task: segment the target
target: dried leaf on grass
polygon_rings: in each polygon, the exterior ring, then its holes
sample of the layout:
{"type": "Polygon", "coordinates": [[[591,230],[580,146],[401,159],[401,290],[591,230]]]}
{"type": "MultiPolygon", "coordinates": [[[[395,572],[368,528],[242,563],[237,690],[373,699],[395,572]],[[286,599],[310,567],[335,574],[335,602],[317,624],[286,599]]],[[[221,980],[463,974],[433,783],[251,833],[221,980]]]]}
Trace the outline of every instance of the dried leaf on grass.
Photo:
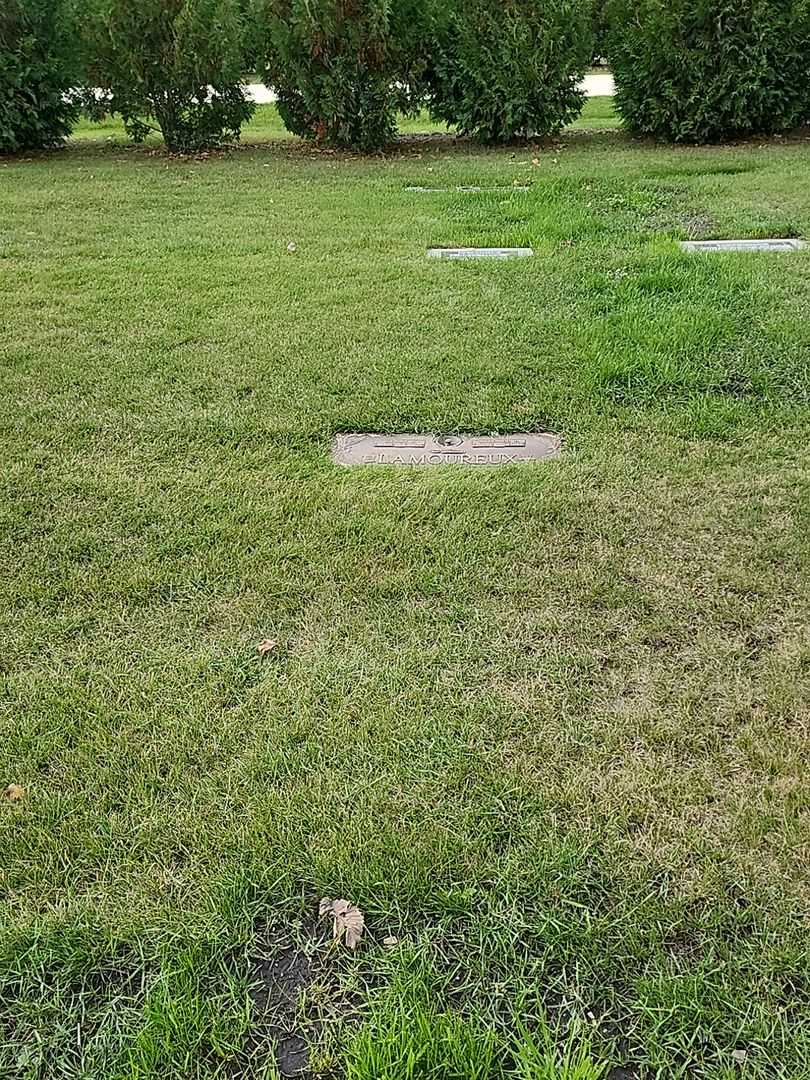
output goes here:
{"type": "Polygon", "coordinates": [[[278,642],[272,639],[265,639],[258,644],[257,649],[260,656],[264,656],[276,649],[278,642]]]}
{"type": "Polygon", "coordinates": [[[12,783],[7,786],[4,792],[5,797],[10,801],[15,802],[21,801],[25,795],[25,788],[17,784],[12,783]]]}
{"type": "Polygon", "coordinates": [[[345,899],[331,899],[325,896],[320,903],[320,916],[332,915],[333,921],[333,936],[335,940],[343,940],[349,949],[355,950],[363,934],[365,926],[363,913],[355,906],[345,899]]]}

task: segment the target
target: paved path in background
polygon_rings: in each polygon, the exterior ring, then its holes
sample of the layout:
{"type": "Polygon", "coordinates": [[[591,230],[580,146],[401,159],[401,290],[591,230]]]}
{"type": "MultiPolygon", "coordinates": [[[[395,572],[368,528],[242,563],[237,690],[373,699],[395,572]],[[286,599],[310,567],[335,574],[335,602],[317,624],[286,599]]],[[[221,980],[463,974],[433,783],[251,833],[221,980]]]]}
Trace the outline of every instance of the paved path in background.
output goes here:
{"type": "Polygon", "coordinates": [[[615,92],[614,80],[612,74],[606,72],[604,73],[596,73],[587,75],[581,84],[583,88],[588,96],[613,96],[615,92]]]}
{"type": "Polygon", "coordinates": [[[247,92],[249,97],[255,102],[259,104],[273,103],[276,99],[275,93],[263,85],[252,83],[247,85],[247,92]]]}
{"type": "MultiPolygon", "coordinates": [[[[598,73],[586,76],[581,85],[588,96],[612,96],[614,92],[613,76],[608,73],[598,73]]],[[[263,85],[254,83],[248,85],[248,93],[252,100],[260,104],[273,103],[276,99],[276,94],[263,85]]]]}

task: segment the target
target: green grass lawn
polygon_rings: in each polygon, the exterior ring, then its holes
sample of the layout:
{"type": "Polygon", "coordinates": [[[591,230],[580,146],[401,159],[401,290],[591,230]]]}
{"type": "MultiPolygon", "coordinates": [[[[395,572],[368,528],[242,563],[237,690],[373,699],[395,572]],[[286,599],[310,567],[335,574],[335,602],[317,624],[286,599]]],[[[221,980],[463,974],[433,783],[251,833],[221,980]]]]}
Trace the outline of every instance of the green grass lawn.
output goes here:
{"type": "MultiPolygon", "coordinates": [[[[293,139],[284,126],[274,105],[258,105],[253,118],[243,129],[243,141],[249,145],[280,139],[293,139]]],[[[129,142],[118,117],[111,117],[99,124],[82,119],[75,130],[71,143],[86,146],[88,142],[125,145],[129,142]]],[[[594,97],[586,101],[581,115],[571,126],[571,130],[584,129],[609,129],[619,127],[619,122],[610,97],[594,97]]],[[[417,116],[400,118],[400,131],[404,135],[449,133],[446,125],[433,122],[423,110],[417,116]]],[[[147,146],[160,146],[160,137],[154,136],[147,139],[147,146]]]]}
{"type": "MultiPolygon", "coordinates": [[[[0,785],[21,784],[24,797],[0,800],[0,1067],[4,1080],[254,1080],[308,1061],[307,1075],[370,1080],[796,1079],[810,1075],[808,694],[810,690],[810,254],[685,256],[678,237],[810,235],[810,142],[806,137],[712,149],[669,149],[633,143],[617,132],[571,132],[540,146],[491,150],[445,139],[412,139],[372,159],[323,153],[280,137],[272,109],[262,109],[242,149],[192,161],[122,144],[118,127],[82,129],[65,152],[0,163],[0,546],[0,785]],[[559,431],[566,447],[558,461],[499,469],[338,469],[327,455],[335,431],[559,431]],[[368,931],[356,955],[334,946],[316,912],[321,896],[350,898],[365,913],[368,931]],[[453,264],[424,258],[428,245],[533,245],[536,257],[511,263],[453,264]],[[405,186],[513,185],[530,192],[410,195],[405,186]],[[269,637],[279,645],[261,660],[256,645],[269,637]]],[[[579,124],[616,124],[598,100],[579,124]]]]}

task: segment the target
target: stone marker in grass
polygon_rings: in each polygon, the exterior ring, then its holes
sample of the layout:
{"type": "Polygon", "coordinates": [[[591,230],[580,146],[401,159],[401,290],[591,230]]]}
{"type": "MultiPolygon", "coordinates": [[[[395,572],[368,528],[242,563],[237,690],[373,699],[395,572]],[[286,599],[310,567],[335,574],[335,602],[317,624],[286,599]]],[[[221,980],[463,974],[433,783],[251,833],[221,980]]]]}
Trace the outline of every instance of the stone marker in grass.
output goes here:
{"type": "Polygon", "coordinates": [[[549,459],[559,455],[561,448],[561,437],[548,433],[523,433],[506,435],[482,436],[465,434],[453,435],[427,435],[415,434],[337,434],[332,442],[332,458],[335,463],[345,465],[447,465],[492,466],[549,459]]]}
{"type": "Polygon", "coordinates": [[[481,186],[458,186],[454,188],[411,186],[405,188],[406,192],[413,193],[428,193],[432,194],[443,193],[473,194],[486,193],[528,192],[531,189],[526,185],[513,185],[511,186],[502,186],[490,188],[485,188],[481,186]]]}
{"type": "Polygon", "coordinates": [[[458,260],[465,259],[506,259],[526,257],[534,256],[533,248],[511,248],[503,247],[481,248],[470,247],[466,248],[436,247],[428,249],[427,254],[429,258],[458,260]]]}
{"type": "Polygon", "coordinates": [[[700,241],[682,241],[680,245],[683,250],[691,252],[758,251],[772,251],[777,252],[798,250],[806,246],[803,241],[797,239],[781,238],[767,239],[712,240],[700,241]]]}

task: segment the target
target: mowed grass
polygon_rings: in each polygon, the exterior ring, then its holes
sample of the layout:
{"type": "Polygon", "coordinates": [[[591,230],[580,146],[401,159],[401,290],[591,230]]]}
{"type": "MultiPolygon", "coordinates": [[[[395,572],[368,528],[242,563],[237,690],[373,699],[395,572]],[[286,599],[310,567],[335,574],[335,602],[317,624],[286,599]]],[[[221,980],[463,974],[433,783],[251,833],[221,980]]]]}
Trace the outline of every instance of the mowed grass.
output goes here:
{"type": "MultiPolygon", "coordinates": [[[[266,104],[257,106],[250,122],[243,127],[242,140],[245,144],[253,145],[280,139],[290,140],[295,138],[286,130],[275,106],[266,104]]],[[[90,143],[125,145],[129,143],[120,119],[112,115],[101,122],[94,122],[81,118],[74,131],[70,144],[85,147],[90,143]]],[[[601,129],[608,130],[620,126],[611,97],[595,97],[587,100],[579,118],[570,125],[570,130],[587,129],[601,129]]],[[[424,109],[415,116],[400,117],[399,130],[402,135],[448,134],[450,129],[446,125],[432,121],[424,109]]],[[[146,145],[150,147],[161,146],[160,136],[154,135],[147,139],[146,145]]]]}
{"type": "Polygon", "coordinates": [[[810,254],[685,256],[678,237],[810,235],[810,142],[807,137],[710,149],[670,149],[632,143],[617,133],[573,132],[537,146],[492,150],[439,138],[407,141],[372,160],[326,153],[278,138],[267,113],[267,143],[191,161],[82,136],[60,154],[0,162],[1,415],[0,586],[0,785],[21,784],[24,798],[0,802],[0,1064],[4,1077],[136,1080],[275,1076],[277,1048],[291,1032],[309,1045],[308,1075],[371,1079],[801,1078],[810,1074],[808,706],[810,254]],[[557,431],[565,438],[560,460],[500,469],[337,469],[327,453],[335,431],[557,431]],[[321,896],[348,897],[364,911],[369,929],[356,956],[331,946],[316,909],[321,896]],[[531,244],[533,260],[462,265],[425,259],[427,246],[531,244]],[[293,956],[309,970],[300,1000],[279,990],[278,964],[293,956]],[[408,186],[499,188],[485,194],[408,194],[408,186]],[[255,649],[267,637],[279,644],[262,660],[255,649]]]}

